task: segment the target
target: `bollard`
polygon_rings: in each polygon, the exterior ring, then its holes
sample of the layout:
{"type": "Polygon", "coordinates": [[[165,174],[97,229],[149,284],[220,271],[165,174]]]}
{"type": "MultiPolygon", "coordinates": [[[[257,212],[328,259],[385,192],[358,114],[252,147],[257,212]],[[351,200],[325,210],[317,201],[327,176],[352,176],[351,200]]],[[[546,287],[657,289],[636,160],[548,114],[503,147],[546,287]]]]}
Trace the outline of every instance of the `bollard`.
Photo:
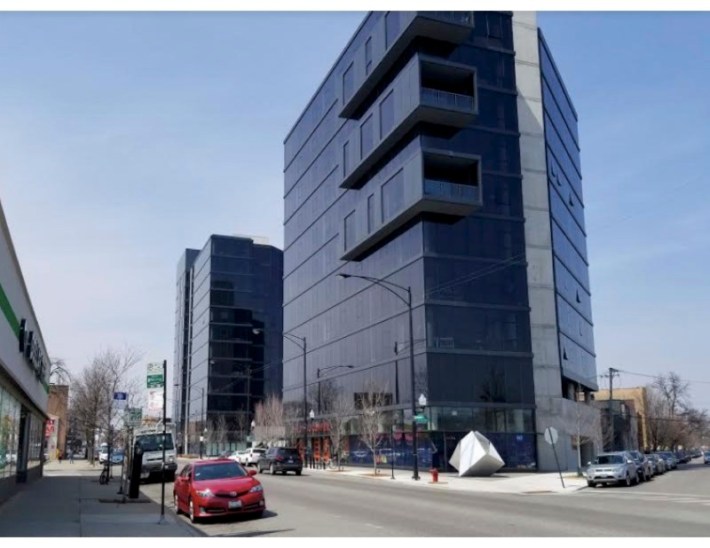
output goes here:
{"type": "Polygon", "coordinates": [[[431,473],[432,477],[432,483],[438,483],[438,476],[439,474],[438,469],[434,468],[432,468],[428,471],[431,473]]]}

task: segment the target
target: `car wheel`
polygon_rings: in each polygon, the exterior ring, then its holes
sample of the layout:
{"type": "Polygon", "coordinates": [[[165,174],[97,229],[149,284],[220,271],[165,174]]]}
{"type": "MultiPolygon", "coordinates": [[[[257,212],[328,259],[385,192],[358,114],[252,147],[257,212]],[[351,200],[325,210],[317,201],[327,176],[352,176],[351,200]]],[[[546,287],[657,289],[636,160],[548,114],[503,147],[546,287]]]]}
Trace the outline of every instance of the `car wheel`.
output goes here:
{"type": "Polygon", "coordinates": [[[273,463],[270,466],[270,473],[271,475],[275,475],[276,473],[275,467],[273,463]]]}
{"type": "Polygon", "coordinates": [[[181,513],[181,509],[180,511],[178,496],[177,493],[174,493],[174,510],[177,516],[178,514],[178,517],[181,513]]]}
{"type": "Polygon", "coordinates": [[[639,485],[641,482],[642,480],[640,475],[639,477],[638,473],[635,478],[632,479],[632,483],[635,485],[639,485]]]}
{"type": "Polygon", "coordinates": [[[197,523],[197,519],[195,515],[194,505],[192,500],[191,498],[188,500],[189,504],[189,518],[192,524],[197,523]]]}
{"type": "Polygon", "coordinates": [[[263,518],[264,512],[263,510],[258,512],[253,513],[253,517],[254,519],[258,519],[263,518]]]}
{"type": "Polygon", "coordinates": [[[588,487],[593,488],[595,488],[596,485],[595,482],[591,481],[587,481],[588,487]]]}
{"type": "Polygon", "coordinates": [[[301,470],[296,470],[296,472],[295,472],[297,476],[301,476],[302,472],[301,470]]]}
{"type": "Polygon", "coordinates": [[[263,468],[262,470],[261,466],[257,466],[257,469],[258,473],[263,473],[263,468]]]}
{"type": "Polygon", "coordinates": [[[631,478],[629,473],[627,472],[625,479],[625,485],[629,488],[632,484],[631,478]]]}

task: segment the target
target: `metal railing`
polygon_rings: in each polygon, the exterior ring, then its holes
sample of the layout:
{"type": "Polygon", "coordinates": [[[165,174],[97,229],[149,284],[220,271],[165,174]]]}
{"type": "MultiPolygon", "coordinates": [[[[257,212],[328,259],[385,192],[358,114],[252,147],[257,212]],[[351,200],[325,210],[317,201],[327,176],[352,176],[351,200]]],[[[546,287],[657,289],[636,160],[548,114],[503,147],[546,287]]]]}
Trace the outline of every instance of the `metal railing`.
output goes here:
{"type": "Polygon", "coordinates": [[[424,179],[424,195],[448,199],[454,201],[458,201],[470,203],[478,203],[480,199],[480,188],[477,186],[473,186],[432,179],[424,179]]]}
{"type": "Polygon", "coordinates": [[[451,108],[459,110],[470,111],[474,111],[474,97],[467,95],[460,94],[429,88],[421,87],[421,99],[423,103],[433,106],[451,108]]]}

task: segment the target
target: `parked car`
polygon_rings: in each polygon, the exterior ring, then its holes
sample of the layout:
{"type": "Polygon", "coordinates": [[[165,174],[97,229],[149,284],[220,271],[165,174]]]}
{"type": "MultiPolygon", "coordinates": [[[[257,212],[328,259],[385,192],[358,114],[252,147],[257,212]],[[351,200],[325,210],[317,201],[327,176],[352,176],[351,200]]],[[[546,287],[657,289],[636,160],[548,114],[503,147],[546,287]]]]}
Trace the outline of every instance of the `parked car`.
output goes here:
{"type": "Polygon", "coordinates": [[[229,454],[226,458],[232,460],[241,464],[242,460],[242,456],[245,454],[246,450],[242,450],[238,451],[234,451],[229,454]]]}
{"type": "Polygon", "coordinates": [[[193,523],[203,518],[232,514],[247,514],[261,518],[266,507],[262,484],[253,476],[257,473],[253,470],[247,471],[244,467],[230,459],[200,460],[186,465],[174,481],[173,496],[176,513],[186,512],[193,523]]]}
{"type": "Polygon", "coordinates": [[[120,449],[113,452],[112,451],[111,460],[112,464],[120,464],[123,462],[124,458],[124,450],[120,449]]]}
{"type": "Polygon", "coordinates": [[[242,452],[240,459],[241,464],[247,466],[252,465],[256,465],[260,459],[262,455],[266,454],[266,449],[262,448],[249,448],[242,452]]]}
{"type": "Polygon", "coordinates": [[[655,454],[649,454],[645,455],[654,467],[656,475],[660,475],[665,474],[666,470],[665,460],[659,456],[655,454]]]}
{"type": "Polygon", "coordinates": [[[705,451],[703,454],[703,460],[704,464],[710,464],[710,451],[705,451]]]}
{"type": "Polygon", "coordinates": [[[684,464],[691,460],[689,454],[684,450],[679,450],[674,453],[674,454],[679,464],[684,464]]]}
{"type": "Polygon", "coordinates": [[[672,470],[677,468],[678,462],[675,456],[672,452],[668,451],[660,451],[655,453],[665,460],[666,470],[672,470]]]}
{"type": "Polygon", "coordinates": [[[598,484],[623,484],[630,486],[639,482],[636,463],[628,452],[612,452],[599,454],[593,461],[588,463],[585,473],[589,487],[594,487],[598,484]]]}
{"type": "Polygon", "coordinates": [[[641,451],[632,450],[628,452],[632,457],[635,462],[637,467],[637,471],[639,480],[644,481],[649,481],[653,476],[655,471],[655,467],[651,463],[641,451]]]}
{"type": "Polygon", "coordinates": [[[269,470],[272,475],[280,472],[284,475],[291,470],[300,476],[302,472],[303,463],[298,450],[295,448],[271,447],[265,452],[258,461],[257,466],[258,472],[261,473],[265,470],[269,470]]]}

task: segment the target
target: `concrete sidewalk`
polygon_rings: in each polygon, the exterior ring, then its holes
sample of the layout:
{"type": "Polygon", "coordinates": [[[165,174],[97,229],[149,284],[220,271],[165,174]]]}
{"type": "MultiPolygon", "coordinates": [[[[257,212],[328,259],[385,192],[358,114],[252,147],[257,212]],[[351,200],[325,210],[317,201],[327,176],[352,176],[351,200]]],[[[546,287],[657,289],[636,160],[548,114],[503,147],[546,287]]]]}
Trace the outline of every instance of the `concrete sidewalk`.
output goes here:
{"type": "Polygon", "coordinates": [[[359,477],[365,480],[388,481],[392,484],[410,485],[436,489],[488,493],[533,494],[542,493],[573,493],[587,486],[585,477],[577,477],[576,473],[563,472],[564,488],[561,481],[559,473],[543,473],[507,472],[497,473],[490,477],[460,477],[454,473],[439,473],[438,482],[432,483],[432,474],[427,470],[419,470],[420,481],[412,480],[412,470],[394,469],[395,480],[391,480],[391,468],[384,466],[378,467],[379,475],[375,477],[373,467],[354,467],[344,466],[341,472],[333,469],[304,468],[303,474],[321,474],[338,475],[359,477]]]}
{"type": "MultiPolygon", "coordinates": [[[[77,460],[72,464],[65,460],[60,464],[55,461],[45,464],[45,477],[27,485],[0,507],[0,537],[181,537],[202,536],[195,530],[178,520],[171,510],[166,509],[164,519],[160,521],[160,507],[142,494],[134,501],[123,502],[123,495],[118,495],[120,466],[114,472],[116,478],[107,485],[99,485],[98,480],[101,467],[92,465],[83,460],[77,460]]],[[[166,488],[166,499],[172,495],[166,488]]]]}

